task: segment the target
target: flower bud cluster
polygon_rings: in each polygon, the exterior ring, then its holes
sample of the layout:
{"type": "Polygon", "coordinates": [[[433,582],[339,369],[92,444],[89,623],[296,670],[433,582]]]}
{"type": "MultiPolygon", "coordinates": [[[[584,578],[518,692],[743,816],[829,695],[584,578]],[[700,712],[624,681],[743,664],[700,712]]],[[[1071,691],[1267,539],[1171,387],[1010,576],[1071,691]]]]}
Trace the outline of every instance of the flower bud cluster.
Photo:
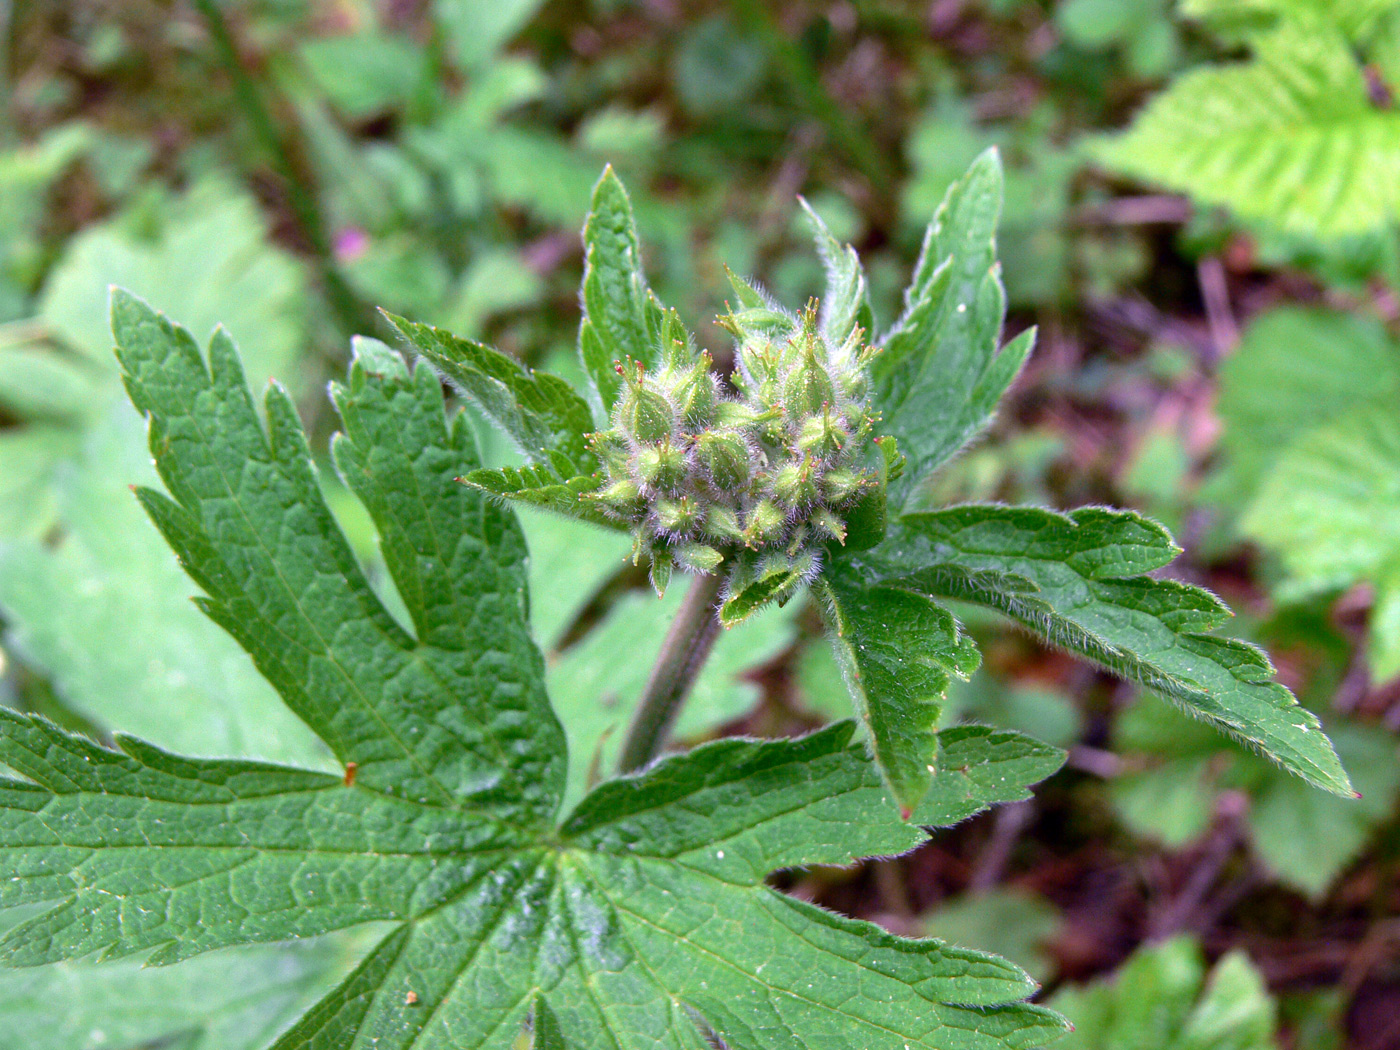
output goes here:
{"type": "Polygon", "coordinates": [[[592,448],[603,465],[604,481],[590,496],[606,513],[629,525],[637,536],[636,555],[650,557],[653,584],[662,591],[673,567],[694,573],[729,572],[731,591],[781,570],[794,579],[814,576],[823,546],[846,541],[848,511],[877,484],[875,472],[865,469],[872,419],[865,406],[866,366],[873,351],[861,345],[858,331],[842,346],[830,347],[819,333],[814,306],[782,325],[749,326],[735,315],[722,319],[740,338],[733,381],[739,396],[728,395],[711,369],[710,357],[674,340],[663,368],[650,371],[634,360],[616,365],[625,383],[608,429],[591,436],[592,448]]]}

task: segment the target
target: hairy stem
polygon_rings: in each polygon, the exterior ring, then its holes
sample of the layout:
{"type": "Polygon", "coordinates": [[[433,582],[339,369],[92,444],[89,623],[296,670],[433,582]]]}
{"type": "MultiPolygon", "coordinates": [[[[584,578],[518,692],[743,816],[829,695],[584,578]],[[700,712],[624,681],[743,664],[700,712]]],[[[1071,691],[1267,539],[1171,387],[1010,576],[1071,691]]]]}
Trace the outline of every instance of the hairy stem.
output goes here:
{"type": "Polygon", "coordinates": [[[626,735],[619,760],[619,772],[629,773],[646,765],[660,752],[701,667],[711,651],[721,628],[715,610],[723,577],[718,575],[706,575],[695,579],[668,633],[626,735]]]}

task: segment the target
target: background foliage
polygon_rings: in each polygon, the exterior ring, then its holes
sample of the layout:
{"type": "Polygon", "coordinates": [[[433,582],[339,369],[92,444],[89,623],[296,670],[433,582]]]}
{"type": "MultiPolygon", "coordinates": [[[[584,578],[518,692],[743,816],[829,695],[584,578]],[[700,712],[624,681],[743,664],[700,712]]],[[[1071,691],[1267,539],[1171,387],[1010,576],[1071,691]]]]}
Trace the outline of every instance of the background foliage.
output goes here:
{"type": "MultiPolygon", "coordinates": [[[[104,738],[120,729],[182,753],[260,758],[335,768],[230,642],[187,602],[191,588],[124,488],[151,475],[138,421],[121,399],[106,326],[106,285],[128,286],[204,337],[217,320],[237,333],[253,384],[277,374],[296,394],[319,456],[333,426],[322,388],[343,370],[352,333],[391,338],[369,303],[489,341],[533,364],[573,368],[580,227],[598,171],[611,161],[631,188],[657,293],[687,317],[711,317],[728,294],[721,263],[755,275],[791,303],[820,287],[796,194],[866,258],[877,317],[887,325],[932,206],[982,148],[999,145],[1009,170],[1001,244],[1014,331],[1039,323],[1041,343],[989,436],[918,497],[1131,505],[1168,523],[1188,550],[1172,569],[1246,611],[1232,629],[1268,647],[1289,685],[1325,722],[1365,798],[1352,806],[1323,796],[1115,681],[965,610],[987,657],[947,719],[1010,725],[1070,749],[1070,765],[1029,800],[965,823],[901,859],[787,877],[784,889],[904,933],[933,933],[1030,962],[1085,1046],[1400,1048],[1400,832],[1395,732],[1400,728],[1400,134],[1400,4],[1386,0],[1119,0],[886,2],[346,0],[34,1],[5,6],[0,165],[0,611],[5,626],[0,701],[104,738]],[[1149,1018],[1133,1013],[1146,998],[1170,1004],[1149,1018]]],[[[78,966],[0,975],[0,1047],[254,1047],[343,974],[363,947],[348,940],[327,954],[273,947],[149,974],[78,966]],[[130,1013],[69,1011],[59,1032],[30,1003],[89,1001],[119,987],[130,1013]]],[[[619,643],[654,650],[665,622],[617,538],[557,519],[525,515],[537,600],[530,613],[572,735],[568,798],[582,794],[595,746],[608,753],[642,682],[608,665],[619,643]]],[[[732,632],[712,662],[679,730],[688,742],[736,732],[786,736],[844,712],[842,686],[811,609],[789,606],[732,632]]],[[[371,578],[393,604],[368,519],[321,474],[371,578]]],[[[722,361],[727,341],[711,327],[700,336],[722,361]]]]}

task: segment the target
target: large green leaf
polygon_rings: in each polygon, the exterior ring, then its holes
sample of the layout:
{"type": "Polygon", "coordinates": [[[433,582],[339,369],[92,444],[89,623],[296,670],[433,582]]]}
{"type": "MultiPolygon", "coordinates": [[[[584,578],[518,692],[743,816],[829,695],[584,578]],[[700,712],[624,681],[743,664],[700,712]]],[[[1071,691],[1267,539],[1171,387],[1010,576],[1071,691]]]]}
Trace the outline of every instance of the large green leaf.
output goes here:
{"type": "MultiPolygon", "coordinates": [[[[207,596],[203,607],[237,636],[288,703],[346,764],[334,775],[239,760],[186,760],[123,736],[111,752],[33,717],[0,710],[0,763],[26,779],[0,782],[0,905],[31,909],[0,943],[9,964],[30,965],[95,954],[112,958],[144,951],[158,965],[221,947],[308,937],[372,921],[389,924],[357,968],[277,1042],[277,1048],[511,1048],[532,1016],[539,1046],[697,1049],[708,1030],[735,1049],[973,1050],[1041,1045],[1062,1028],[1055,1014],[1020,1002],[1035,985],[1005,961],[929,940],[907,940],[779,894],[763,881],[773,869],[901,853],[921,842],[921,831],[899,820],[848,722],[791,742],[719,741],[598,788],[561,822],[554,820],[563,788],[564,738],[543,697],[541,660],[528,638],[521,536],[510,515],[453,479],[476,459],[464,417],[445,418],[436,377],[425,367],[412,372],[380,345],[361,340],[348,385],[334,392],[347,431],[335,444],[336,463],[371,515],[410,624],[396,624],[378,603],[322,503],[297,421],[277,388],[268,395],[264,431],[226,336],[215,334],[207,364],[194,340],[129,296],[117,295],[113,315],[128,388],[150,420],[151,449],[173,499],[147,492],[144,501],[207,596]]],[[[1021,777],[1053,766],[1059,755],[1015,736],[976,729],[949,743],[961,757],[929,793],[937,817],[958,818],[1025,788],[1021,777]]]]}
{"type": "Polygon", "coordinates": [[[1400,600],[1400,395],[1387,404],[1364,405],[1303,435],[1278,458],[1241,521],[1242,531],[1280,554],[1290,575],[1282,596],[1292,598],[1368,580],[1378,589],[1371,621],[1369,660],[1374,676],[1381,681],[1400,674],[1400,617],[1394,612],[1400,600]]]}
{"type": "Polygon", "coordinates": [[[1253,37],[1254,57],[1248,61],[1189,71],[1149,103],[1126,133],[1097,145],[1098,159],[1121,172],[1189,194],[1206,204],[1227,206],[1241,215],[1314,236],[1331,237],[1380,229],[1394,222],[1400,211],[1400,113],[1373,103],[1364,67],[1342,28],[1329,15],[1303,4],[1291,4],[1289,13],[1275,28],[1253,37]]]}
{"type": "Polygon", "coordinates": [[[289,706],[325,740],[342,763],[355,762],[361,782],[402,798],[431,798],[450,805],[497,805],[530,822],[549,818],[563,773],[562,734],[539,684],[540,659],[523,622],[524,545],[513,519],[453,480],[476,462],[465,417],[445,423],[436,375],[424,368],[408,380],[398,359],[383,351],[355,363],[349,389],[336,393],[347,428],[335,451],[347,484],[361,497],[379,530],[387,565],[414,620],[412,633],[384,611],[325,505],[293,406],[278,386],[268,388],[266,432],[260,423],[229,337],[216,332],[207,364],[191,337],[124,292],[113,298],[113,321],[126,383],[136,406],[150,417],[150,444],[161,476],[174,499],[143,489],[142,500],[196,582],[208,593],[201,607],[240,642],[289,706]]]}
{"type": "Polygon", "coordinates": [[[995,149],[980,156],[964,178],[953,184],[927,229],[901,318],[879,341],[883,349],[872,364],[872,404],[883,414],[882,431],[896,437],[910,464],[893,502],[902,503],[916,484],[959,449],[985,425],[1031,350],[1034,337],[1029,331],[998,351],[1006,301],[996,260],[995,234],[1002,201],[1002,168],[995,149]]]}
{"type": "Polygon", "coordinates": [[[896,536],[872,554],[869,566],[892,582],[933,595],[979,603],[997,609],[1055,645],[1072,650],[1175,701],[1184,711],[1253,746],[1319,787],[1340,794],[1351,794],[1350,782],[1315,717],[1275,680],[1267,655],[1252,645],[1210,634],[1231,616],[1228,609],[1209,591],[1145,574],[1166,566],[1179,552],[1162,526],[1129,512],[1086,507],[1066,515],[1035,508],[970,505],[906,516],[896,536]]]}

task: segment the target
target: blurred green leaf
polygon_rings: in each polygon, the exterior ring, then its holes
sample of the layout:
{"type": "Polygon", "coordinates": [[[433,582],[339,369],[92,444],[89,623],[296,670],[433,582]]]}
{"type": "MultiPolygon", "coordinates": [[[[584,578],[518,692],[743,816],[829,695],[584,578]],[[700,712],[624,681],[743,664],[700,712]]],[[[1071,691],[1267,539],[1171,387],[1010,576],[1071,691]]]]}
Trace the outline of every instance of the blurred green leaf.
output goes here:
{"type": "Polygon", "coordinates": [[[925,935],[936,937],[955,944],[974,945],[1018,961],[1034,979],[1044,982],[1052,970],[1052,963],[1044,946],[1060,926],[1059,912],[1046,900],[1029,892],[1012,887],[1000,887],[983,893],[967,893],[942,903],[934,910],[920,917],[925,935]]]}
{"type": "Polygon", "coordinates": [[[144,426],[126,405],[114,405],[87,436],[77,460],[63,468],[55,485],[61,536],[51,548],[31,539],[0,543],[0,605],[8,625],[7,644],[30,665],[51,677],[60,696],[81,714],[107,729],[118,729],[183,752],[205,756],[253,757],[327,768],[328,752],[280,701],[233,641],[193,606],[194,589],[128,488],[155,478],[143,446],[144,426]]]}
{"type": "Polygon", "coordinates": [[[1208,976],[1199,946],[1191,938],[1180,937],[1140,949],[1109,979],[1081,988],[1065,987],[1049,1000],[1070,1019],[1075,1029],[1057,1045],[1068,1050],[1275,1050],[1276,1008],[1259,973],[1242,952],[1229,952],[1208,976]]]}

